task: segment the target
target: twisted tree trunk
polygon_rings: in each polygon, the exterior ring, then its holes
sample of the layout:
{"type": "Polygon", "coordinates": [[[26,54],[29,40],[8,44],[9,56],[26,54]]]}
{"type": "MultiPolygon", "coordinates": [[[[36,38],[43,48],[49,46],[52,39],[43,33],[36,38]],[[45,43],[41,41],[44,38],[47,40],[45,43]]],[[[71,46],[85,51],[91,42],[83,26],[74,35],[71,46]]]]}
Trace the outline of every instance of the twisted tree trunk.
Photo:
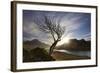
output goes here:
{"type": "Polygon", "coordinates": [[[49,55],[51,55],[58,42],[60,41],[60,39],[56,39],[58,40],[54,41],[54,43],[50,46],[49,55]]]}

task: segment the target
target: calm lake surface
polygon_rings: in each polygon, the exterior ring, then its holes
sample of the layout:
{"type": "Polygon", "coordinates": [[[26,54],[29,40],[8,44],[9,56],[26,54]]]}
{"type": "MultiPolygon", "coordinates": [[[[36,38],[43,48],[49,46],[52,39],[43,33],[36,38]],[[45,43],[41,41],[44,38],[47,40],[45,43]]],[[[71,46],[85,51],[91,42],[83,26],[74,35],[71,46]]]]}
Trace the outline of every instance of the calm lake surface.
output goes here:
{"type": "Polygon", "coordinates": [[[91,52],[89,51],[75,51],[63,50],[53,50],[56,51],[63,52],[69,54],[80,56],[86,56],[91,57],[91,52]]]}

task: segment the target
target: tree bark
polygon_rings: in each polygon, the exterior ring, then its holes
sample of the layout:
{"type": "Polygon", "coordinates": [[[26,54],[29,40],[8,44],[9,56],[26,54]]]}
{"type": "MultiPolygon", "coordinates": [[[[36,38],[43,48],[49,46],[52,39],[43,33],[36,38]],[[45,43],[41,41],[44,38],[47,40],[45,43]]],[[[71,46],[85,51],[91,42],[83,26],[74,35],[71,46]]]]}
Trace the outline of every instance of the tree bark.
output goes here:
{"type": "Polygon", "coordinates": [[[57,39],[51,46],[49,51],[49,55],[51,55],[58,42],[61,40],[57,39]]]}

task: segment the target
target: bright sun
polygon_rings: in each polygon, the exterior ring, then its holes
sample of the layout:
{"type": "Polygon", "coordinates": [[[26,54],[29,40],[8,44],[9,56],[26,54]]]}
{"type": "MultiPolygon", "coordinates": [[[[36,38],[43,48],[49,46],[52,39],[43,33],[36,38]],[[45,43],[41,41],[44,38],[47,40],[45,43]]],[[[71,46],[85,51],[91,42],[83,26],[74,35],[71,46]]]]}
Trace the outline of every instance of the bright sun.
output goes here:
{"type": "Polygon", "coordinates": [[[71,38],[66,37],[62,39],[60,39],[62,40],[58,42],[57,45],[61,45],[65,43],[69,43],[69,39],[71,38]]]}

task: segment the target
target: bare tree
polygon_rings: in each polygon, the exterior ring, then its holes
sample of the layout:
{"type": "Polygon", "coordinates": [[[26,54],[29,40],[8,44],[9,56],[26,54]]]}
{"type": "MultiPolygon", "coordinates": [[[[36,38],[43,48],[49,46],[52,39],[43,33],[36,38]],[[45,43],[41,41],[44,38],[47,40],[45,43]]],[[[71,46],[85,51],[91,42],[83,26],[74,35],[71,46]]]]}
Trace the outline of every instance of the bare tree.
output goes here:
{"type": "Polygon", "coordinates": [[[44,15],[44,24],[39,24],[39,27],[42,31],[46,33],[50,33],[53,39],[53,42],[51,46],[50,47],[49,54],[51,55],[58,42],[60,41],[63,34],[64,34],[65,28],[63,25],[62,27],[60,23],[62,19],[62,17],[58,18],[56,16],[52,16],[54,17],[44,15]]]}

